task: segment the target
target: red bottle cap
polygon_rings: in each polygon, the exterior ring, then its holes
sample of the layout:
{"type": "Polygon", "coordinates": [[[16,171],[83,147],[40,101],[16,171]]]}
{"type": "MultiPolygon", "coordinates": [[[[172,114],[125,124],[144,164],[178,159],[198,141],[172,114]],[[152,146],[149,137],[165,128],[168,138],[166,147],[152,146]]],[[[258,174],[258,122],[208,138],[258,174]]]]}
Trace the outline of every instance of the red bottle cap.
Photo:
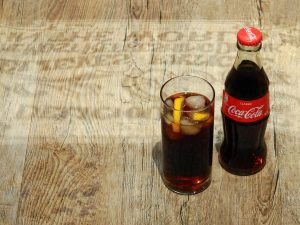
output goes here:
{"type": "Polygon", "coordinates": [[[240,29],[237,35],[237,39],[240,44],[247,46],[254,46],[260,44],[262,40],[262,33],[257,29],[253,27],[244,27],[240,29]]]}

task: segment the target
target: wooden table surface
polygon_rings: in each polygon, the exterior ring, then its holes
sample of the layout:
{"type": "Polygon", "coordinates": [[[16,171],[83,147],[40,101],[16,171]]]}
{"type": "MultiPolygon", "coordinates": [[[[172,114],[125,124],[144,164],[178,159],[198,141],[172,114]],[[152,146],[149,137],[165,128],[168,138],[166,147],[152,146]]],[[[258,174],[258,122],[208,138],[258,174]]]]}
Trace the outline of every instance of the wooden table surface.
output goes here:
{"type": "Polygon", "coordinates": [[[257,1],[227,0],[126,0],[122,1],[88,0],[2,0],[0,6],[0,177],[0,224],[55,225],[82,225],[86,224],[115,225],[217,224],[224,225],[284,224],[289,225],[300,224],[300,177],[299,110],[300,30],[300,5],[298,0],[257,1]],[[159,91],[163,81],[176,75],[185,74],[199,74],[200,70],[210,74],[205,76],[216,89],[216,108],[212,183],[208,189],[197,195],[178,195],[168,190],[163,183],[159,171],[160,165],[161,141],[159,108],[160,104],[159,91]],[[238,177],[225,172],[217,162],[218,150],[223,134],[220,116],[221,96],[225,77],[232,65],[236,54],[236,32],[243,25],[252,25],[262,29],[264,37],[262,53],[263,63],[270,80],[271,110],[266,136],[268,148],[268,160],[265,169],[258,174],[247,177],[238,177]]]}

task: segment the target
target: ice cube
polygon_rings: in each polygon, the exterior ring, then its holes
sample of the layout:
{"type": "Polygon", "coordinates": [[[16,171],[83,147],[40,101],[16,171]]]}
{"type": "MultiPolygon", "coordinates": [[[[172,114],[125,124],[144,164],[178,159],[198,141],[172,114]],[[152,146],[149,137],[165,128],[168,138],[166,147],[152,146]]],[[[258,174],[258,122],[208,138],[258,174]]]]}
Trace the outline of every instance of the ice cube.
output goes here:
{"type": "Polygon", "coordinates": [[[200,132],[201,128],[201,125],[197,124],[195,124],[188,119],[186,118],[184,118],[180,121],[181,125],[181,130],[183,134],[188,135],[194,135],[200,132]]]}
{"type": "Polygon", "coordinates": [[[186,101],[185,99],[187,105],[192,109],[197,109],[204,108],[205,106],[205,98],[203,96],[199,95],[194,95],[196,96],[191,96],[187,98],[186,97],[186,101]]]}
{"type": "Polygon", "coordinates": [[[165,122],[169,125],[171,125],[173,121],[173,117],[171,113],[166,113],[164,116],[164,118],[165,122]]]}
{"type": "Polygon", "coordinates": [[[172,108],[173,108],[174,103],[173,103],[172,99],[167,99],[165,102],[166,105],[172,108]]]}
{"type": "Polygon", "coordinates": [[[181,121],[180,122],[181,125],[184,126],[194,125],[194,123],[187,117],[182,117],[181,121]]]}

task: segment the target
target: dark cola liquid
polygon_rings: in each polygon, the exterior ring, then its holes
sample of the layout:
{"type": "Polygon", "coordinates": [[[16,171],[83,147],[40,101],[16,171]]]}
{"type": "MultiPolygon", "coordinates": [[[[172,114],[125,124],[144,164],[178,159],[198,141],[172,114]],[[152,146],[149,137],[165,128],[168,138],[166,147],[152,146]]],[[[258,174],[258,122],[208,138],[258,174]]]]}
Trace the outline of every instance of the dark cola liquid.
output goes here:
{"type": "MultiPolygon", "coordinates": [[[[267,124],[268,116],[258,122],[248,123],[237,122],[229,118],[222,113],[224,136],[224,140],[221,146],[219,157],[220,163],[224,169],[234,174],[241,175],[250,175],[256,173],[262,169],[266,162],[267,150],[266,145],[264,140],[264,136],[267,124]]],[[[232,96],[238,99],[245,100],[250,100],[257,99],[264,96],[268,91],[269,81],[263,69],[258,67],[255,63],[245,60],[239,65],[237,69],[233,67],[226,78],[225,85],[225,90],[232,96]]]]}
{"type": "MultiPolygon", "coordinates": [[[[182,129],[180,132],[174,132],[171,124],[166,122],[162,116],[161,124],[162,128],[163,165],[164,181],[167,186],[172,190],[179,193],[196,193],[201,191],[207,187],[210,183],[210,179],[212,162],[213,134],[213,106],[209,109],[210,116],[205,120],[190,126],[191,130],[195,126],[202,128],[191,134],[185,134],[182,129]]],[[[189,96],[198,94],[192,93],[187,93],[181,94],[186,98],[189,96]]],[[[182,110],[191,110],[186,105],[182,110]]],[[[178,94],[174,95],[169,98],[174,100],[174,96],[178,97],[178,94]]],[[[209,104],[209,100],[206,97],[206,103],[209,104]]],[[[183,113],[182,117],[188,116],[183,113]]]]}

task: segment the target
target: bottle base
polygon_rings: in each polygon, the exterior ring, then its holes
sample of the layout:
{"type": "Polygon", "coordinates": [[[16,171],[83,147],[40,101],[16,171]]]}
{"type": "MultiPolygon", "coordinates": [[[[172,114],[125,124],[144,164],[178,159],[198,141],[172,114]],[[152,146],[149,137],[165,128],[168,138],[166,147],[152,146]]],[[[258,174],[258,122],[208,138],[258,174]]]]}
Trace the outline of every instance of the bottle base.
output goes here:
{"type": "Polygon", "coordinates": [[[219,159],[219,163],[223,169],[229,173],[234,174],[232,175],[245,176],[250,176],[258,173],[265,167],[266,161],[262,162],[263,163],[253,169],[249,169],[245,170],[241,169],[235,169],[231,168],[224,163],[219,154],[218,161],[219,159]]]}
{"type": "Polygon", "coordinates": [[[169,178],[163,177],[163,181],[165,186],[170,190],[175,193],[183,195],[193,195],[201,192],[208,188],[211,182],[211,177],[208,177],[208,178],[204,180],[199,177],[188,178],[184,177],[169,178]]]}

